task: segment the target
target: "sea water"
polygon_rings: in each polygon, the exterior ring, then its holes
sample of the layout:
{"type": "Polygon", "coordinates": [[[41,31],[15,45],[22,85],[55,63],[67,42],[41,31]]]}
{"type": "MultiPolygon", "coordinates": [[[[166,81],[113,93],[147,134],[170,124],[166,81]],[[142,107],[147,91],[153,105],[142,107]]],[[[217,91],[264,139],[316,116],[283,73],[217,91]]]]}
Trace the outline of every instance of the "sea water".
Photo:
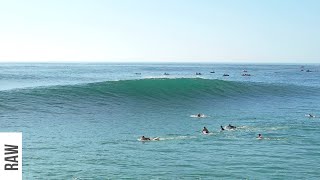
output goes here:
{"type": "Polygon", "coordinates": [[[316,64],[310,65],[264,65],[242,64],[33,64],[0,64],[0,132],[23,132],[23,179],[199,179],[320,179],[320,66],[316,64]],[[152,137],[160,137],[159,141],[142,142],[138,140],[141,136],[152,137]],[[235,125],[235,130],[221,131],[220,126],[235,125]],[[206,135],[201,133],[204,126],[211,132],[206,135]],[[199,113],[204,114],[204,118],[191,117],[199,113]],[[260,140],[256,138],[260,132],[264,138],[260,140]],[[315,118],[309,118],[305,114],[313,114],[315,118]],[[248,73],[252,76],[241,76],[248,73]]]}

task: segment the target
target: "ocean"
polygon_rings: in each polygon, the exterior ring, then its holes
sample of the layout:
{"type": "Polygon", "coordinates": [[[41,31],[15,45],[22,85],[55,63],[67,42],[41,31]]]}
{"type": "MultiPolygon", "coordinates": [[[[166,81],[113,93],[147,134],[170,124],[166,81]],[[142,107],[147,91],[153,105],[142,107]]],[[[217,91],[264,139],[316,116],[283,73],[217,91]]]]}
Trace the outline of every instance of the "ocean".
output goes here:
{"type": "Polygon", "coordinates": [[[0,68],[0,132],[23,132],[23,179],[149,179],[320,179],[320,64],[314,64],[177,64],[139,64],[69,63],[61,64],[39,63],[1,63],[0,68]],[[236,126],[234,130],[221,130],[220,126],[224,127],[229,124],[236,126]],[[160,139],[149,141],[140,141],[141,136],[160,139]],[[202,134],[203,126],[209,130],[210,134],[202,134]],[[197,113],[204,114],[203,118],[196,117],[197,113]],[[262,134],[263,139],[257,139],[258,134],[262,134]]]}

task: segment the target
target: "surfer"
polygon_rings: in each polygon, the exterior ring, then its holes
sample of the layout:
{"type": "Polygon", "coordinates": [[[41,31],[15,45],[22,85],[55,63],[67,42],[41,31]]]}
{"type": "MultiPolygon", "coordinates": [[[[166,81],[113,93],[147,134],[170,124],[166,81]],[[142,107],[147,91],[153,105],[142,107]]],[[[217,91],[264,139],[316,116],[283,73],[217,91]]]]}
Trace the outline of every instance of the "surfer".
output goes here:
{"type": "Polygon", "coordinates": [[[143,136],[140,138],[140,141],[159,141],[160,139],[160,137],[150,138],[143,136]]]}
{"type": "Polygon", "coordinates": [[[236,126],[232,126],[230,123],[227,127],[229,129],[236,129],[236,126]]]}
{"type": "Polygon", "coordinates": [[[209,117],[204,114],[200,113],[199,113],[197,114],[190,115],[190,117],[195,118],[204,118],[209,117]]]}
{"type": "Polygon", "coordinates": [[[260,134],[259,133],[257,139],[263,139],[262,135],[260,134]]]}
{"type": "Polygon", "coordinates": [[[308,113],[308,117],[315,117],[313,115],[309,114],[308,113]]]}
{"type": "Polygon", "coordinates": [[[150,141],[151,139],[147,137],[143,136],[139,139],[142,141],[150,141]]]}
{"type": "Polygon", "coordinates": [[[208,134],[209,132],[207,128],[205,126],[202,131],[203,134],[208,134]]]}
{"type": "Polygon", "coordinates": [[[220,126],[222,131],[226,130],[222,127],[224,126],[220,126]]]}

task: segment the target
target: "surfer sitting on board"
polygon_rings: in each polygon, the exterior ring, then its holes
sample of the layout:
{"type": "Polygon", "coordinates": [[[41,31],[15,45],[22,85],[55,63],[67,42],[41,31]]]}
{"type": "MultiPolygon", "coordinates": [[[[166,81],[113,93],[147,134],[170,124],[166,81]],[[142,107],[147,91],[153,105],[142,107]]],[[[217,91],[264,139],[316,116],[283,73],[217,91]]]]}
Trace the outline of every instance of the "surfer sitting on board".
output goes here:
{"type": "Polygon", "coordinates": [[[205,126],[202,131],[203,134],[208,134],[209,132],[207,128],[205,126]]]}
{"type": "Polygon", "coordinates": [[[225,130],[223,127],[224,126],[220,126],[222,131],[225,130]]]}

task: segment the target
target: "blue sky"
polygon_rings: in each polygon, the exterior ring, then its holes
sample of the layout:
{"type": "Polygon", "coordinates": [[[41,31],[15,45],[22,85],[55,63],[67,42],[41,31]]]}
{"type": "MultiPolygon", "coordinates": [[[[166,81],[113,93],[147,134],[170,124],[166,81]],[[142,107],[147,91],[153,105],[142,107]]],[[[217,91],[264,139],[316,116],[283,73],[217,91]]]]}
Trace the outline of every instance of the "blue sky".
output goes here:
{"type": "Polygon", "coordinates": [[[29,61],[38,62],[58,62],[62,61],[73,62],[85,61],[90,62],[220,62],[287,63],[320,63],[320,1],[314,0],[162,0],[73,0],[46,0],[10,1],[0,0],[0,62],[16,61],[23,62],[29,61]]]}

